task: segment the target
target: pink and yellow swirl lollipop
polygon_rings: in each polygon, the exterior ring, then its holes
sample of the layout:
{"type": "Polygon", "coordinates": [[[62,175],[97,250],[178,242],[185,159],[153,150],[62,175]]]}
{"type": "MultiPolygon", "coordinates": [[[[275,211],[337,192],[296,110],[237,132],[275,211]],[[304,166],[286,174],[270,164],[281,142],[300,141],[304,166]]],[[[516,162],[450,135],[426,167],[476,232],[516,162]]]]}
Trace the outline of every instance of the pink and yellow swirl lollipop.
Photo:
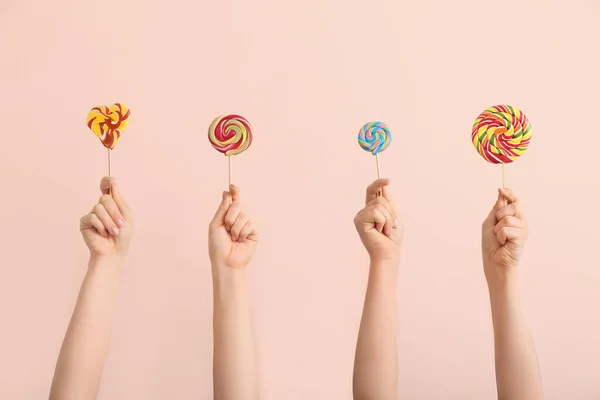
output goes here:
{"type": "Polygon", "coordinates": [[[209,141],[216,150],[228,156],[237,155],[248,149],[252,142],[253,138],[253,132],[250,123],[242,116],[233,114],[229,115],[224,115],[220,116],[213,121],[209,127],[208,132],[209,141]]]}
{"type": "Polygon", "coordinates": [[[239,115],[233,114],[218,116],[210,125],[208,131],[208,137],[211,144],[216,150],[229,157],[229,183],[231,184],[232,167],[231,162],[231,156],[239,154],[248,149],[252,143],[253,139],[253,129],[247,119],[239,115]]]}

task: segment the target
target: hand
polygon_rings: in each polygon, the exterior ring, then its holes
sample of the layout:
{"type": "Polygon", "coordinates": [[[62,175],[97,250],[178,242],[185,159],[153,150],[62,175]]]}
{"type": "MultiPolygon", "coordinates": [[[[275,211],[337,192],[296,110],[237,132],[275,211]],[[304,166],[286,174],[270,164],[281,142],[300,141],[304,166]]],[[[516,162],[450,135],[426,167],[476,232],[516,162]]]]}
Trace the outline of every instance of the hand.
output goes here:
{"type": "Polygon", "coordinates": [[[366,201],[366,206],[355,216],[354,223],[356,228],[362,241],[370,256],[372,262],[399,261],[401,244],[403,235],[403,228],[398,214],[392,201],[388,188],[390,181],[387,179],[379,179],[374,182],[367,188],[366,201]],[[380,190],[382,195],[377,195],[380,190]]]}
{"type": "Polygon", "coordinates": [[[528,226],[521,212],[518,198],[511,189],[499,189],[498,200],[482,226],[482,252],[485,272],[488,282],[492,279],[505,276],[515,271],[523,253],[524,247],[528,234],[528,226]]]}
{"type": "Polygon", "coordinates": [[[118,189],[114,178],[105,177],[101,180],[100,189],[102,193],[99,202],[95,205],[90,213],[81,218],[80,223],[80,229],[84,240],[90,251],[90,257],[95,259],[119,257],[124,259],[127,254],[132,234],[132,230],[134,219],[133,214],[118,189]],[[112,190],[112,196],[108,193],[112,190]]]}
{"type": "Polygon", "coordinates": [[[212,221],[209,226],[209,255],[213,266],[224,266],[236,269],[244,269],[254,256],[258,242],[258,234],[254,227],[252,222],[243,211],[240,199],[240,192],[238,188],[231,184],[229,192],[223,192],[222,201],[212,221]]]}

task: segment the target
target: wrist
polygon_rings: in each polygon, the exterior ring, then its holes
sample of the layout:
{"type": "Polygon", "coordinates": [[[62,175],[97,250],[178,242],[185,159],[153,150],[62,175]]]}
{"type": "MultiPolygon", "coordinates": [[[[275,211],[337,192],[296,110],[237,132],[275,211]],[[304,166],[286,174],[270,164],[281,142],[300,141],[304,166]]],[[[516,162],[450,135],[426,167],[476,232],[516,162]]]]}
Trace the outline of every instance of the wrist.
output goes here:
{"type": "Polygon", "coordinates": [[[370,257],[370,269],[383,269],[390,270],[390,269],[394,270],[398,268],[400,263],[400,257],[387,258],[370,257]]]}
{"type": "Polygon", "coordinates": [[[247,286],[246,273],[246,269],[237,269],[219,264],[212,264],[213,288],[213,293],[215,300],[221,302],[225,301],[231,297],[234,297],[245,290],[247,286]]]}
{"type": "Polygon", "coordinates": [[[242,269],[232,268],[223,264],[218,264],[213,263],[212,266],[213,285],[228,284],[235,284],[246,279],[246,272],[245,268],[242,269]]]}
{"type": "Polygon", "coordinates": [[[515,290],[518,286],[518,278],[515,270],[511,270],[513,271],[504,270],[497,268],[490,268],[492,272],[488,272],[487,273],[488,269],[486,269],[486,279],[490,293],[494,293],[496,292],[501,293],[515,290]]]}
{"type": "Polygon", "coordinates": [[[91,255],[88,264],[88,270],[108,270],[118,272],[122,272],[123,268],[124,269],[126,257],[119,255],[91,255]]]}

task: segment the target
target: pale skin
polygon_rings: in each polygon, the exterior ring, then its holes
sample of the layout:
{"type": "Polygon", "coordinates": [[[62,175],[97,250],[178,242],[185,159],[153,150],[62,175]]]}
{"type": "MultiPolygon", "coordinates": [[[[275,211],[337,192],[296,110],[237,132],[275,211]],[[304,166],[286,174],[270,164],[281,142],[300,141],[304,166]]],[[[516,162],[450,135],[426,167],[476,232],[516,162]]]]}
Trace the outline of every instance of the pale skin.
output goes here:
{"type": "Polygon", "coordinates": [[[544,397],[540,372],[532,338],[523,313],[523,307],[518,287],[517,272],[528,234],[528,225],[523,215],[519,201],[515,193],[509,189],[499,189],[498,199],[482,226],[482,250],[484,270],[489,290],[492,313],[494,332],[496,375],[498,396],[499,400],[540,400],[544,397]]]}
{"type": "MultiPolygon", "coordinates": [[[[374,182],[367,190],[366,206],[355,217],[355,225],[361,239],[370,256],[370,266],[369,279],[356,350],[353,381],[354,398],[358,400],[391,400],[397,398],[396,288],[396,282],[403,232],[401,221],[388,192],[389,180],[383,179],[374,182]]],[[[543,400],[543,391],[540,374],[532,339],[523,314],[521,301],[517,285],[517,270],[529,230],[515,193],[508,189],[500,189],[497,202],[483,224],[482,235],[482,249],[484,270],[489,289],[494,329],[497,387],[499,400],[543,400]]]]}
{"type": "Polygon", "coordinates": [[[114,178],[104,177],[100,185],[102,196],[90,213],[80,219],[80,228],[84,241],[89,249],[90,255],[87,272],[81,287],[75,308],[63,342],[56,366],[50,394],[50,400],[91,400],[96,398],[109,348],[113,315],[115,310],[118,289],[132,235],[134,216],[117,186],[114,178]]]}
{"type": "Polygon", "coordinates": [[[400,252],[403,235],[403,226],[388,189],[390,181],[385,178],[376,181],[367,188],[365,207],[356,215],[354,222],[358,233],[370,257],[370,269],[367,289],[356,349],[353,378],[353,394],[355,400],[392,400],[397,398],[397,381],[398,377],[396,324],[396,288],[397,274],[400,261],[400,252]]]}
{"type": "Polygon", "coordinates": [[[223,192],[222,201],[209,227],[209,254],[212,268],[214,304],[213,325],[214,346],[213,365],[214,400],[258,400],[258,378],[257,359],[251,323],[251,317],[246,268],[254,256],[258,242],[258,234],[252,222],[244,211],[239,189],[232,185],[229,191],[223,192]]]}

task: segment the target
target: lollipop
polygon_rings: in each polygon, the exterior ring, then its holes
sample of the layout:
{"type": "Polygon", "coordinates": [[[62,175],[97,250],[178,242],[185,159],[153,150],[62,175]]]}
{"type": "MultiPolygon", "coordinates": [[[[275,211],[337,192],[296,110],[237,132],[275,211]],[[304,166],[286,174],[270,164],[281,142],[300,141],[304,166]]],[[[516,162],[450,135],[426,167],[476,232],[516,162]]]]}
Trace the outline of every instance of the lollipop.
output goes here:
{"type": "Polygon", "coordinates": [[[481,113],[474,123],[472,131],[472,142],[479,154],[487,161],[494,164],[502,164],[502,169],[503,187],[505,187],[505,181],[504,164],[512,163],[514,161],[525,152],[529,145],[532,134],[531,126],[528,119],[523,112],[516,108],[509,105],[497,105],[489,108],[481,113]]]}
{"type": "Polygon", "coordinates": [[[231,156],[239,154],[248,149],[252,142],[253,138],[253,131],[251,125],[244,117],[234,114],[218,116],[210,125],[208,131],[208,137],[211,144],[216,150],[228,156],[229,164],[229,184],[231,184],[232,170],[231,156]]]}
{"type": "Polygon", "coordinates": [[[376,157],[377,176],[380,180],[380,171],[378,154],[386,149],[390,144],[392,140],[392,135],[388,126],[382,122],[377,121],[375,122],[369,122],[362,127],[358,134],[358,142],[361,148],[366,151],[371,152],[376,157]]]}
{"type": "Polygon", "coordinates": [[[109,107],[103,105],[92,108],[87,117],[87,125],[92,131],[101,141],[104,146],[108,149],[108,162],[109,176],[111,176],[111,150],[114,149],[122,133],[129,123],[130,111],[127,106],[117,103],[109,107]]]}

